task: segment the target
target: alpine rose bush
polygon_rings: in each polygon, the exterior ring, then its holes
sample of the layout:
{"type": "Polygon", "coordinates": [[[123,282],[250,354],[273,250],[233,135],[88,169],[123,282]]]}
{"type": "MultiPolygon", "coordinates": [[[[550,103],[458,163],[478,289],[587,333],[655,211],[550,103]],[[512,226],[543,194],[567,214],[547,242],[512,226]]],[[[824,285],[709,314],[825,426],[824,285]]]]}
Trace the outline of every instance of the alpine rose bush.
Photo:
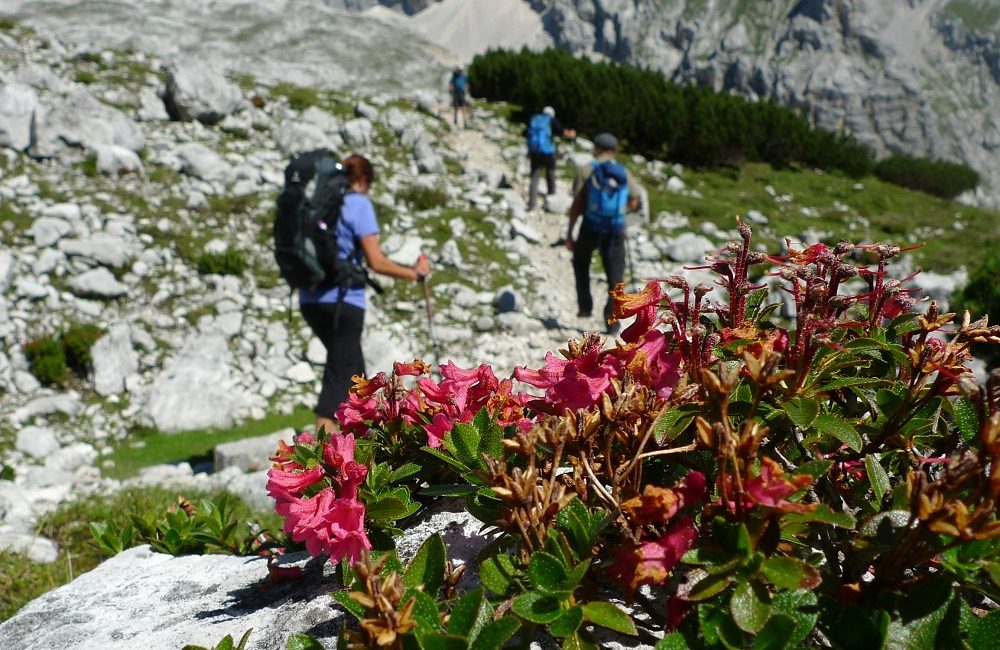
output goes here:
{"type": "Polygon", "coordinates": [[[421,506],[405,500],[414,492],[424,504],[442,496],[456,497],[499,538],[480,554],[477,570],[490,601],[490,619],[511,633],[541,625],[565,647],[594,647],[593,626],[637,635],[632,617],[605,600],[620,594],[660,640],[659,648],[824,647],[975,648],[996,646],[1000,596],[1000,373],[981,384],[970,370],[971,346],[1000,344],[1000,327],[944,312],[933,302],[922,306],[903,280],[890,277],[890,262],[905,251],[892,245],[816,244],[776,257],[752,250],[750,227],[739,222],[740,236],[700,268],[714,274],[716,282],[693,285],[680,275],[654,279],[636,294],[614,288],[615,319],[635,318],[614,343],[593,333],[502,379],[486,364],[466,370],[448,362],[434,376],[424,362],[396,363],[393,372],[360,379],[336,416],[343,431],[278,450],[269,488],[293,538],[334,559],[360,557],[354,571],[367,587],[340,600],[362,619],[361,647],[404,646],[413,634],[419,647],[432,647],[457,597],[450,567],[425,595],[443,600],[437,616],[409,616],[433,609],[423,596],[395,589],[387,610],[374,592],[396,582],[388,560],[371,561],[367,549],[391,550],[391,534],[373,544],[366,535],[365,508],[404,520],[421,506]],[[364,452],[366,468],[354,460],[355,441],[364,452]],[[773,300],[777,283],[790,300],[773,300]],[[387,582],[372,578],[376,566],[387,582]]]}

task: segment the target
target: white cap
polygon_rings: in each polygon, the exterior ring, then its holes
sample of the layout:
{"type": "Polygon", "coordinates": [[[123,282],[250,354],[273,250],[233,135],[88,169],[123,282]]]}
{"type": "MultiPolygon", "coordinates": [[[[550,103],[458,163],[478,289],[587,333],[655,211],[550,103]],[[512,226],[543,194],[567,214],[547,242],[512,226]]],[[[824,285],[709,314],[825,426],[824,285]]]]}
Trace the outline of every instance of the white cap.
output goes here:
{"type": "Polygon", "coordinates": [[[552,106],[547,106],[543,108],[542,112],[547,115],[551,117],[555,117],[555,110],[552,106]]]}

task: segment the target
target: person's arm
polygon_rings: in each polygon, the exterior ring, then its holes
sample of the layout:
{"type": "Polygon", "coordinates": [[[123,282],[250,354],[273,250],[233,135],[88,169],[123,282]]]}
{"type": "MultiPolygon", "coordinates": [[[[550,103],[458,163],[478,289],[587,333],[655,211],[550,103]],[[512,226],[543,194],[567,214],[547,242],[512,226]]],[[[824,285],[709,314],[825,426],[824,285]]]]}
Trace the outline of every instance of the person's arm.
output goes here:
{"type": "Polygon", "coordinates": [[[586,205],[586,195],[585,188],[582,188],[575,196],[568,213],[568,228],[565,240],[566,246],[571,252],[574,248],[573,234],[575,225],[578,219],[584,212],[586,205]]]}
{"type": "Polygon", "coordinates": [[[374,272],[391,277],[402,279],[417,281],[428,276],[430,272],[429,262],[425,256],[421,256],[412,267],[403,266],[389,259],[381,249],[378,234],[360,238],[360,244],[368,265],[374,272]]]}

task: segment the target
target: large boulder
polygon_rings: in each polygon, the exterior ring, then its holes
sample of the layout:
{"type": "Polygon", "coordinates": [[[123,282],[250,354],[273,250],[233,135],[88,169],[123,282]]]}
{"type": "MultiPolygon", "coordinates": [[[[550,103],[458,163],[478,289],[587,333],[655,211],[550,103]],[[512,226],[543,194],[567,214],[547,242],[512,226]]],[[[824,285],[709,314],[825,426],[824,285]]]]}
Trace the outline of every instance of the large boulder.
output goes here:
{"type": "MultiPolygon", "coordinates": [[[[284,648],[291,635],[307,631],[332,648],[346,613],[341,609],[331,607],[332,565],[307,564],[305,579],[267,586],[267,563],[266,559],[215,555],[174,557],[153,552],[147,545],[125,550],[72,582],[37,598],[0,626],[0,650],[101,648],[107,650],[137,648],[180,648],[190,644],[212,648],[227,634],[238,640],[246,630],[252,628],[248,649],[284,648]]],[[[306,557],[300,553],[281,563],[303,565],[306,557]]]]}
{"type": "Polygon", "coordinates": [[[28,152],[35,157],[46,158],[58,156],[69,148],[84,148],[94,150],[101,145],[116,145],[137,152],[145,146],[145,138],[139,126],[122,112],[101,102],[85,90],[78,89],[53,106],[47,106],[36,111],[33,129],[33,138],[28,152]]]}
{"type": "Polygon", "coordinates": [[[94,388],[97,393],[103,396],[122,393],[125,389],[125,379],[138,371],[138,356],[132,345],[129,325],[125,322],[118,322],[111,326],[108,332],[96,341],[91,351],[94,374],[94,388]]]}
{"type": "Polygon", "coordinates": [[[98,267],[75,276],[68,281],[69,288],[76,296],[92,296],[110,298],[118,297],[128,293],[128,287],[117,280],[113,274],[106,267],[98,267]]]}
{"type": "Polygon", "coordinates": [[[131,248],[123,238],[105,233],[97,233],[82,239],[65,239],[59,242],[58,248],[69,257],[79,257],[107,267],[116,268],[123,267],[131,255],[131,248]]]}
{"type": "Polygon", "coordinates": [[[236,86],[230,83],[219,69],[202,61],[184,59],[176,62],[170,67],[168,81],[164,95],[164,102],[171,119],[183,121],[197,120],[210,125],[220,122],[237,108],[242,98],[242,93],[236,86]]]}
{"type": "Polygon", "coordinates": [[[230,367],[231,355],[224,336],[216,333],[192,337],[182,350],[167,362],[164,369],[154,381],[142,411],[143,415],[160,431],[171,432],[195,429],[232,426],[238,412],[247,406],[248,398],[236,382],[230,367]]]}
{"type": "Polygon", "coordinates": [[[25,84],[15,82],[0,85],[0,145],[20,151],[27,149],[31,141],[31,131],[32,123],[38,103],[38,99],[34,89],[25,84]]]}
{"type": "Polygon", "coordinates": [[[232,181],[234,174],[231,166],[217,153],[205,145],[195,142],[190,142],[179,146],[176,152],[181,162],[181,168],[184,173],[208,182],[215,182],[226,184],[232,181]]]}

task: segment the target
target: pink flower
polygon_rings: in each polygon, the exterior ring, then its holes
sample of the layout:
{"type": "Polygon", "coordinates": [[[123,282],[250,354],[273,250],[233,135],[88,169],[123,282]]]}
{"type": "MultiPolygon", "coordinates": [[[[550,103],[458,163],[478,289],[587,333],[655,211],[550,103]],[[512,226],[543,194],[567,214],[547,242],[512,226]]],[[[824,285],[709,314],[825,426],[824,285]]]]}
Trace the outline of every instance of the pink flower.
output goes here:
{"type": "Polygon", "coordinates": [[[300,472],[290,472],[272,468],[268,473],[267,494],[279,502],[300,497],[305,490],[324,478],[324,471],[320,466],[300,472]]]}
{"type": "Polygon", "coordinates": [[[331,542],[328,554],[332,563],[338,563],[342,558],[347,557],[350,562],[356,561],[361,555],[363,550],[371,550],[371,544],[363,530],[361,531],[352,531],[336,539],[331,542]]]}
{"type": "Polygon", "coordinates": [[[613,356],[602,353],[600,338],[594,337],[585,340],[578,356],[568,359],[560,359],[550,352],[546,354],[546,365],[536,371],[521,367],[515,368],[514,379],[545,390],[545,399],[556,413],[566,409],[576,410],[593,406],[610,386],[611,379],[620,375],[621,369],[621,362],[613,356]]]}
{"type": "Polygon", "coordinates": [[[641,543],[634,547],[616,550],[616,560],[609,569],[609,576],[620,584],[629,596],[642,584],[659,584],[666,581],[670,572],[686,551],[693,547],[698,537],[698,532],[692,520],[686,517],[678,520],[671,525],[667,533],[658,539],[641,543]]]}
{"type": "MultiPolygon", "coordinates": [[[[816,504],[805,504],[789,501],[785,498],[811,485],[813,479],[809,475],[798,475],[786,478],[782,469],[777,462],[767,457],[761,457],[760,475],[746,482],[744,486],[744,501],[745,507],[761,506],[787,512],[808,512],[816,509],[816,504]]],[[[720,491],[724,494],[735,495],[735,481],[729,476],[723,491],[720,483],[720,491]]],[[[737,504],[733,501],[729,501],[728,506],[735,511],[737,504]]]]}
{"type": "Polygon", "coordinates": [[[446,435],[453,427],[455,423],[450,420],[442,413],[437,413],[432,419],[430,423],[423,427],[428,437],[428,445],[433,448],[441,447],[446,435]]]}
{"type": "Polygon", "coordinates": [[[626,355],[626,365],[637,381],[655,390],[658,396],[665,399],[670,397],[680,378],[682,354],[672,348],[673,335],[654,329],[646,332],[635,347],[630,349],[630,356],[626,355]]]}

